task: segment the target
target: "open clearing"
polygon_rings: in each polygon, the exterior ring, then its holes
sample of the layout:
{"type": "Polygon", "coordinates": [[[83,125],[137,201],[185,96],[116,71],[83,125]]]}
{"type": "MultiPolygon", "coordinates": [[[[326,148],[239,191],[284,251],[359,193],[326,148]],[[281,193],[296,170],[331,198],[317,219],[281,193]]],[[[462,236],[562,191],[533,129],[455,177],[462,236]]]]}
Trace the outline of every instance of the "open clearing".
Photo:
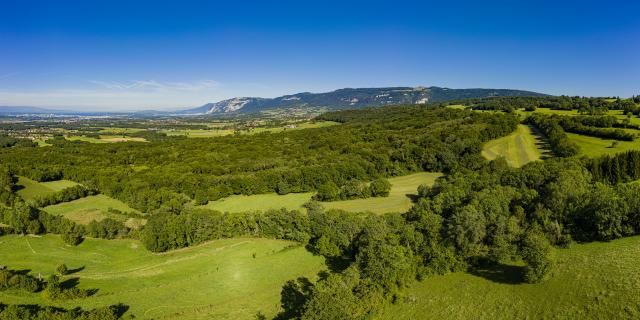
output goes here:
{"type": "Polygon", "coordinates": [[[274,193],[254,195],[249,196],[243,195],[233,195],[216,201],[212,201],[202,207],[223,212],[239,212],[262,211],[273,209],[278,209],[285,208],[289,210],[301,209],[303,204],[310,200],[314,193],[292,193],[285,195],[279,195],[274,193]]]}
{"type": "Polygon", "coordinates": [[[85,299],[57,302],[44,300],[39,292],[35,294],[11,291],[0,292],[0,299],[4,303],[37,304],[52,305],[69,308],[77,306],[91,308],[120,303],[130,306],[128,313],[140,319],[252,319],[260,311],[270,318],[279,311],[280,292],[283,284],[288,280],[303,276],[314,279],[318,272],[325,269],[323,258],[315,256],[291,242],[276,240],[247,238],[219,240],[198,246],[161,254],[150,253],[136,240],[111,240],[87,239],[77,247],[65,246],[59,236],[47,235],[39,238],[14,236],[0,236],[0,261],[13,269],[31,270],[32,274],[47,276],[53,272],[58,265],[64,262],[72,269],[85,267],[68,277],[80,277],[79,287],[99,289],[95,295],[85,299]]]}
{"type": "Polygon", "coordinates": [[[25,177],[19,177],[17,185],[22,188],[16,192],[24,199],[27,200],[32,200],[38,197],[46,196],[54,193],[63,189],[77,185],[77,183],[68,180],[64,180],[45,182],[39,182],[29,179],[25,177]]]}
{"type": "Polygon", "coordinates": [[[328,202],[322,202],[323,206],[328,209],[340,209],[352,212],[371,212],[380,214],[384,213],[395,212],[401,213],[406,211],[411,208],[412,202],[411,198],[417,194],[417,189],[421,184],[433,185],[436,179],[442,175],[441,173],[434,173],[422,172],[414,174],[398,177],[390,178],[389,180],[392,186],[388,197],[382,197],[362,199],[328,202]]]}
{"type": "Polygon", "coordinates": [[[468,273],[458,273],[428,278],[410,288],[404,296],[410,301],[389,306],[381,318],[386,319],[576,319],[640,319],[640,266],[637,262],[640,255],[640,236],[602,243],[577,244],[568,249],[557,249],[557,264],[549,279],[539,284],[520,284],[518,278],[517,267],[507,266],[497,271],[478,271],[475,275],[468,273]]]}
{"type": "MultiPolygon", "coordinates": [[[[400,212],[405,212],[411,207],[412,203],[411,197],[416,195],[418,186],[422,184],[432,185],[439,176],[443,175],[440,173],[434,173],[422,172],[405,176],[390,178],[389,180],[392,185],[389,197],[385,197],[326,202],[321,203],[326,209],[340,209],[353,212],[363,212],[367,211],[377,213],[400,212]]],[[[308,193],[292,193],[285,195],[280,195],[273,193],[247,196],[245,195],[235,195],[221,199],[216,201],[212,201],[202,207],[214,210],[225,212],[263,211],[271,209],[278,209],[285,208],[290,210],[301,209],[303,204],[311,200],[314,194],[310,192],[308,193]]]]}
{"type": "Polygon", "coordinates": [[[578,144],[581,149],[581,155],[585,155],[589,157],[596,157],[607,154],[611,155],[617,153],[633,150],[640,150],[640,141],[637,137],[635,141],[619,141],[610,139],[606,139],[570,133],[567,133],[570,140],[578,144]],[[616,145],[613,146],[614,141],[616,141],[616,145]]]}
{"type": "Polygon", "coordinates": [[[87,224],[94,220],[99,221],[108,217],[123,221],[127,220],[127,216],[109,213],[109,208],[118,210],[122,212],[130,212],[139,213],[138,211],[129,207],[129,206],[122,202],[102,194],[91,196],[67,202],[45,207],[43,210],[54,215],[61,215],[75,222],[82,224],[87,224]]]}
{"type": "Polygon", "coordinates": [[[488,142],[483,146],[482,155],[489,160],[493,160],[501,156],[505,158],[508,164],[513,167],[521,167],[529,162],[541,159],[543,152],[539,148],[543,144],[542,139],[536,136],[530,127],[526,125],[518,125],[517,130],[513,133],[505,137],[499,138],[488,142]]]}

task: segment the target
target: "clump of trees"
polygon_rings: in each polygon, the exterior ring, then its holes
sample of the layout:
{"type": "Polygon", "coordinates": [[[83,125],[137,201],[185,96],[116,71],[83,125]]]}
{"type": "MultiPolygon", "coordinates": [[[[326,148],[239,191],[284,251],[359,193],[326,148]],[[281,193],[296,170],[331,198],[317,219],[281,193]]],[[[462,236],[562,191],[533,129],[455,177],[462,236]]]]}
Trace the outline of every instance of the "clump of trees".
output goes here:
{"type": "Polygon", "coordinates": [[[0,267],[0,290],[14,289],[23,290],[27,292],[36,292],[40,290],[42,285],[41,281],[32,276],[19,271],[11,270],[3,266],[4,267],[0,267]]]}
{"type": "Polygon", "coordinates": [[[374,197],[384,197],[388,196],[391,188],[391,184],[386,178],[379,178],[368,184],[364,182],[356,180],[350,180],[345,185],[340,188],[331,182],[326,183],[318,187],[318,191],[314,197],[316,200],[323,201],[332,201],[374,197]]]}

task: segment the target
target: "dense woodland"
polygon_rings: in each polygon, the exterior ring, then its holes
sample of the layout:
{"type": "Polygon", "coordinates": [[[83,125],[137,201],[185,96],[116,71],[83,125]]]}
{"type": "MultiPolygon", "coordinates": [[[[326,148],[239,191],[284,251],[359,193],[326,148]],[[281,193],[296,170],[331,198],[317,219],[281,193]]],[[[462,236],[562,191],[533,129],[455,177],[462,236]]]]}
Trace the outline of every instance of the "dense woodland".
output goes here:
{"type": "MultiPolygon", "coordinates": [[[[577,117],[573,119],[533,115],[526,119],[545,135],[557,157],[511,169],[502,158],[489,162],[479,156],[483,142],[512,133],[520,120],[514,113],[485,113],[424,106],[395,107],[326,113],[320,119],[341,122],[340,126],[249,136],[233,136],[210,139],[167,139],[145,143],[102,145],[63,141],[47,148],[12,147],[1,150],[0,195],[4,206],[0,207],[0,219],[18,233],[61,233],[69,244],[81,242],[83,235],[110,239],[130,235],[121,223],[108,219],[82,227],[60,217],[52,216],[21,200],[15,193],[16,174],[42,181],[66,178],[119,199],[148,214],[148,222],[138,236],[148,250],[158,252],[187,247],[215,239],[246,236],[293,240],[326,259],[330,271],[314,283],[305,278],[293,279],[282,288],[282,311],[278,319],[361,319],[375,314],[385,301],[403,302],[403,289],[415,281],[428,281],[428,276],[522,260],[522,282],[542,282],[554,267],[554,250],[576,242],[605,241],[640,233],[640,183],[640,150],[595,159],[577,158],[579,148],[567,139],[566,131],[589,129],[593,136],[622,125],[608,117],[577,117]],[[305,210],[275,210],[229,214],[200,208],[193,205],[233,194],[280,193],[318,191],[320,201],[345,197],[384,196],[389,187],[383,178],[417,171],[441,171],[446,173],[433,187],[421,186],[413,208],[402,214],[357,214],[336,210],[325,210],[320,202],[307,202],[305,210]]],[[[537,98],[492,98],[473,103],[517,105],[534,101],[536,107],[548,103],[587,103],[590,109],[601,100],[561,97],[537,98]]],[[[0,312],[25,312],[17,306],[0,306],[0,312]]]]}

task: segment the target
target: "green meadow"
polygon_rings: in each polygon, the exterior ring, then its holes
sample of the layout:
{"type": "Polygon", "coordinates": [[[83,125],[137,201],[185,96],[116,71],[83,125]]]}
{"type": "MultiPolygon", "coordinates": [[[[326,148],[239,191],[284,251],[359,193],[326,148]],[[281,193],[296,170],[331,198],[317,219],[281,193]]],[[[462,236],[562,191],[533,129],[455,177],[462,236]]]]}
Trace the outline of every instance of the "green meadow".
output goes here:
{"type": "Polygon", "coordinates": [[[468,273],[459,273],[430,277],[410,287],[404,294],[403,302],[388,306],[380,318],[385,319],[563,319],[640,319],[640,265],[637,260],[640,255],[640,235],[604,243],[600,242],[574,245],[568,249],[556,249],[556,265],[548,279],[538,284],[525,284],[520,281],[520,267],[516,265],[505,265],[493,270],[479,270],[468,273]]]}
{"type": "Polygon", "coordinates": [[[10,235],[0,237],[0,261],[12,269],[30,270],[31,274],[46,276],[53,273],[57,266],[65,262],[70,269],[82,269],[64,278],[79,278],[79,288],[98,289],[96,294],[84,299],[65,301],[51,301],[44,299],[40,293],[27,293],[11,291],[0,291],[0,299],[4,303],[33,304],[49,305],[68,308],[76,307],[91,308],[121,303],[130,306],[128,313],[139,319],[254,319],[258,311],[271,318],[280,310],[280,292],[283,284],[288,280],[303,276],[315,279],[318,272],[325,269],[323,258],[313,255],[295,243],[277,240],[245,238],[218,240],[201,245],[161,254],[150,253],[136,240],[112,240],[86,239],[77,247],[66,246],[58,236],[24,237],[10,235]]]}
{"type": "Polygon", "coordinates": [[[504,157],[509,165],[513,167],[520,167],[532,161],[540,160],[545,151],[540,149],[544,142],[539,137],[535,135],[531,127],[524,125],[519,125],[516,131],[510,135],[497,139],[488,142],[483,146],[482,155],[489,160],[493,160],[500,156],[504,157]]]}
{"type": "MultiPolygon", "coordinates": [[[[130,220],[126,216],[112,213],[109,212],[109,209],[115,209],[124,212],[128,212],[141,213],[136,210],[131,208],[122,202],[102,194],[91,196],[46,207],[42,209],[51,214],[64,216],[73,221],[82,224],[87,224],[94,220],[99,221],[108,217],[118,220],[126,221],[130,220]]],[[[131,223],[136,223],[132,219],[131,223]]]]}
{"type": "Polygon", "coordinates": [[[236,212],[259,211],[263,211],[271,209],[279,209],[284,208],[291,210],[301,209],[303,204],[311,200],[313,193],[309,192],[310,193],[292,193],[285,195],[279,195],[275,193],[254,195],[249,196],[245,195],[234,195],[215,201],[211,201],[202,207],[223,212],[236,212]]]}
{"type": "MultiPolygon", "coordinates": [[[[383,197],[327,202],[320,203],[327,209],[340,209],[353,212],[363,212],[367,211],[376,213],[403,212],[407,211],[412,205],[411,197],[416,195],[418,187],[422,184],[432,185],[441,174],[435,173],[422,172],[404,176],[391,178],[389,180],[392,185],[389,197],[383,197]]],[[[312,199],[314,193],[292,193],[285,195],[279,195],[274,193],[254,195],[249,196],[243,195],[234,195],[216,201],[212,201],[202,207],[223,212],[235,212],[260,211],[285,208],[290,210],[301,209],[304,204],[312,199]]]]}
{"type": "Polygon", "coordinates": [[[412,206],[412,197],[416,195],[418,187],[423,184],[429,185],[433,185],[436,179],[442,175],[441,173],[434,173],[422,172],[414,174],[398,177],[390,178],[389,181],[392,185],[389,196],[372,198],[329,202],[322,202],[323,206],[328,209],[340,209],[352,212],[371,212],[380,214],[394,212],[400,213],[405,212],[412,206]]]}
{"type": "Polygon", "coordinates": [[[46,196],[54,193],[63,189],[77,185],[77,183],[68,180],[64,180],[47,182],[39,182],[29,179],[25,177],[19,177],[17,185],[21,188],[17,192],[20,196],[26,200],[32,200],[38,197],[46,196]]]}

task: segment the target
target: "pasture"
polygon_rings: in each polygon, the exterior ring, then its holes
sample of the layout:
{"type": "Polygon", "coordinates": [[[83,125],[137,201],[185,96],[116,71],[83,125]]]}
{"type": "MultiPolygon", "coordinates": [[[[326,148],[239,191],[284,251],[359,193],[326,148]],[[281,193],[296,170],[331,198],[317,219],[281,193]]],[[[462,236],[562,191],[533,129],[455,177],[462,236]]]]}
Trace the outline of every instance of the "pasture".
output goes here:
{"type": "Polygon", "coordinates": [[[302,209],[302,205],[307,202],[310,201],[314,193],[308,192],[310,193],[292,193],[285,195],[279,195],[275,193],[254,195],[249,196],[245,195],[234,195],[215,201],[211,201],[206,205],[202,206],[208,209],[216,210],[222,212],[239,212],[262,211],[273,209],[279,209],[284,208],[291,210],[302,209]]]}
{"type": "Polygon", "coordinates": [[[459,273],[430,277],[414,285],[404,293],[405,301],[387,307],[380,319],[552,319],[640,319],[640,265],[636,262],[640,252],[640,235],[604,243],[577,244],[568,249],[556,249],[557,263],[548,280],[537,284],[520,284],[519,273],[519,266],[504,265],[496,270],[480,270],[468,273],[459,273]]]}
{"type": "Polygon", "coordinates": [[[394,212],[405,212],[412,207],[412,197],[417,194],[417,189],[421,184],[433,185],[436,179],[442,175],[441,173],[436,173],[423,172],[392,178],[388,179],[392,186],[388,197],[381,197],[330,202],[322,202],[323,206],[328,209],[340,209],[352,212],[371,212],[380,214],[394,212]]]}
{"type": "Polygon", "coordinates": [[[110,214],[109,209],[115,209],[124,212],[129,212],[140,213],[136,210],[131,208],[122,202],[102,194],[91,196],[46,207],[42,210],[54,215],[60,215],[80,224],[87,224],[94,220],[99,221],[108,217],[118,220],[125,221],[129,220],[127,216],[111,213],[110,214]]]}
{"type": "Polygon", "coordinates": [[[28,200],[32,200],[38,197],[46,196],[54,193],[63,189],[77,185],[77,183],[68,180],[64,180],[45,182],[40,182],[29,179],[25,177],[20,177],[17,184],[20,188],[17,192],[23,199],[28,200]]]}
{"type": "Polygon", "coordinates": [[[499,138],[488,142],[483,146],[482,155],[489,160],[493,160],[501,156],[505,158],[508,164],[513,167],[520,167],[532,161],[540,160],[544,153],[546,153],[543,140],[538,136],[534,132],[528,125],[518,125],[517,131],[505,137],[499,138]]]}
{"type": "Polygon", "coordinates": [[[295,243],[277,240],[245,238],[218,240],[201,245],[161,254],[149,253],[137,240],[113,240],[87,239],[77,247],[65,246],[60,237],[52,235],[40,237],[23,237],[11,235],[0,237],[0,261],[12,269],[30,270],[31,274],[50,275],[60,263],[66,263],[70,269],[82,269],[65,278],[79,278],[79,288],[98,289],[96,294],[87,298],[68,301],[46,301],[41,294],[8,291],[0,292],[0,299],[4,303],[35,304],[50,305],[68,308],[76,307],[91,308],[120,303],[130,306],[128,313],[140,319],[253,319],[259,311],[271,318],[279,311],[281,289],[285,281],[303,276],[315,279],[318,272],[325,269],[323,258],[313,255],[295,243]]]}

